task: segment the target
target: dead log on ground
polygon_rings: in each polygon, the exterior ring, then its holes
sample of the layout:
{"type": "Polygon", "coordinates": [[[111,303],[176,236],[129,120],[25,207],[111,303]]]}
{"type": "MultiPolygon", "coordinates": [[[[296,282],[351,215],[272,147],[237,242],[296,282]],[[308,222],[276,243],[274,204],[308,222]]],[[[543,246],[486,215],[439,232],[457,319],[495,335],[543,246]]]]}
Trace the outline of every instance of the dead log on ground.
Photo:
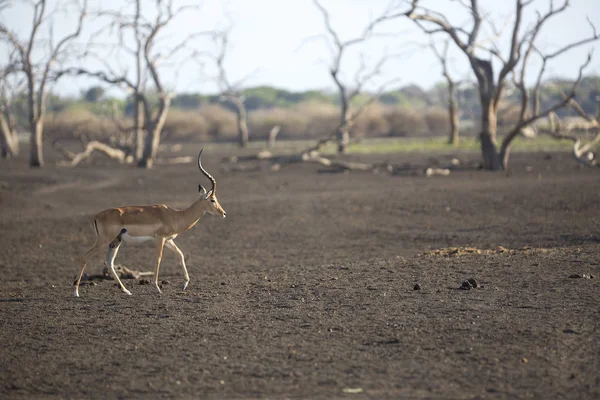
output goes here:
{"type": "Polygon", "coordinates": [[[77,153],[75,153],[67,149],[58,142],[54,142],[54,147],[66,157],[69,161],[62,161],[58,163],[61,166],[75,167],[83,161],[88,159],[96,151],[103,154],[109,158],[117,161],[121,164],[131,164],[134,160],[132,155],[121,149],[115,148],[96,140],[92,140],[86,144],[84,151],[77,153]]]}

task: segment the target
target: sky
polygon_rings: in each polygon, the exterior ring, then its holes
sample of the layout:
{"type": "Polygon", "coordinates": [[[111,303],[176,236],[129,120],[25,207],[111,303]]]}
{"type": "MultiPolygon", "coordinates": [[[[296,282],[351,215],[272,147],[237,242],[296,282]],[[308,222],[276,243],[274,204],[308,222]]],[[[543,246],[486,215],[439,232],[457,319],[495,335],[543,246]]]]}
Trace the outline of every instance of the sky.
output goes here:
{"type": "MultiPolygon", "coordinates": [[[[166,48],[191,33],[230,27],[230,42],[225,60],[227,73],[231,81],[241,81],[244,86],[270,85],[294,91],[335,89],[328,71],[332,53],[327,41],[323,17],[311,0],[228,0],[178,1],[174,4],[197,4],[200,9],[187,11],[178,17],[161,38],[160,45],[166,48]]],[[[379,77],[366,86],[371,91],[386,83],[391,88],[414,84],[428,89],[443,79],[440,65],[429,47],[431,37],[424,34],[408,19],[399,19],[377,26],[378,34],[359,46],[354,47],[342,58],[342,79],[351,84],[362,60],[368,68],[376,64],[384,54],[390,56],[379,77]]],[[[569,42],[589,36],[592,32],[587,17],[600,29],[600,0],[572,0],[569,9],[546,25],[536,45],[543,51],[551,51],[569,42]]],[[[333,26],[343,41],[360,35],[365,26],[383,11],[393,0],[320,0],[329,12],[333,26]]],[[[182,63],[177,60],[163,65],[162,70],[166,87],[176,92],[192,92],[213,93],[217,91],[214,64],[210,58],[182,63]]],[[[133,60],[126,52],[113,50],[117,36],[99,32],[107,20],[90,19],[80,39],[80,48],[92,38],[99,57],[117,71],[131,73],[133,60]]],[[[550,63],[546,77],[574,77],[589,50],[593,48],[595,55],[585,74],[600,74],[600,40],[591,45],[572,51],[550,63]]],[[[480,0],[481,7],[499,27],[505,27],[498,43],[500,50],[506,55],[515,1],[480,0]]],[[[1,12],[0,21],[24,38],[31,27],[31,8],[23,1],[15,1],[16,5],[1,12]]],[[[469,28],[469,15],[458,0],[422,0],[423,5],[445,15],[458,26],[469,28]]],[[[67,78],[59,81],[52,90],[58,94],[76,96],[97,82],[90,78],[67,78]]],[[[52,18],[54,35],[57,39],[74,28],[78,14],[71,12],[56,12],[52,18]]],[[[458,79],[470,79],[471,75],[465,56],[451,44],[450,62],[452,74],[458,79]]],[[[117,0],[89,0],[90,9],[118,10],[126,2],[117,0]]],[[[535,0],[524,18],[524,27],[530,26],[535,17],[535,10],[546,11],[550,0],[535,0]]],[[[215,44],[207,37],[188,43],[193,50],[215,54],[215,44]]],[[[88,69],[103,70],[102,63],[90,59],[82,61],[88,69]]],[[[143,0],[145,14],[151,16],[154,1],[143,0]]],[[[433,37],[440,49],[447,36],[439,34],[433,37]]],[[[7,48],[0,46],[0,65],[6,60],[7,48]]],[[[528,76],[531,83],[539,64],[533,63],[528,76]]],[[[490,28],[485,28],[481,37],[489,40],[492,35],[490,28]]],[[[49,24],[42,29],[40,39],[48,36],[49,24]]],[[[48,0],[52,10],[57,0],[48,0]]],[[[42,59],[42,51],[36,54],[42,59]]]]}

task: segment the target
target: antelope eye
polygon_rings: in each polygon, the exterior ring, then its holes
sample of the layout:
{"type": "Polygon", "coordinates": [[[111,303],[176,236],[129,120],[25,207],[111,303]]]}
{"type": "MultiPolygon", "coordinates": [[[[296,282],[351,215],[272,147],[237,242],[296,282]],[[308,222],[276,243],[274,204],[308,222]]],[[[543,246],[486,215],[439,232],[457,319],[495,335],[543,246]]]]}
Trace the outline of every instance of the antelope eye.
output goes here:
{"type": "Polygon", "coordinates": [[[211,203],[215,203],[215,199],[211,199],[211,201],[210,199],[211,203]]]}

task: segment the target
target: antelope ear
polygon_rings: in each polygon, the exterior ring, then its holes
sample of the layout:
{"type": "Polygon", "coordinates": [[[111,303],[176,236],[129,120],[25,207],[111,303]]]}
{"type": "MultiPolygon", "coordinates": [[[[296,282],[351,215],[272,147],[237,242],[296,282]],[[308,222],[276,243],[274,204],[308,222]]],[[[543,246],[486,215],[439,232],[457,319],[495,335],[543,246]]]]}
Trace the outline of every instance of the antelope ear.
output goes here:
{"type": "Polygon", "coordinates": [[[202,185],[198,185],[199,192],[201,197],[205,196],[206,194],[206,190],[202,185]]]}
{"type": "Polygon", "coordinates": [[[211,196],[212,192],[212,190],[208,190],[210,191],[204,193],[201,197],[202,200],[206,200],[207,199],[211,196]]]}

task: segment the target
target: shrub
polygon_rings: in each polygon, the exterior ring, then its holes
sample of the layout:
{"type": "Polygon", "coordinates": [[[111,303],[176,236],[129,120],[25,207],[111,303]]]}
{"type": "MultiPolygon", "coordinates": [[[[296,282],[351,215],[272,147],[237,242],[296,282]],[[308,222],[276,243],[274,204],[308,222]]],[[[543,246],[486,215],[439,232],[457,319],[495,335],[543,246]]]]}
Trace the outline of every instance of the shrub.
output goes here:
{"type": "Polygon", "coordinates": [[[377,104],[373,104],[362,112],[362,113],[357,119],[353,128],[354,136],[357,137],[380,137],[389,135],[390,129],[390,122],[386,119],[385,114],[388,107],[377,104]]]}
{"type": "Polygon", "coordinates": [[[385,117],[388,122],[390,128],[389,133],[390,136],[413,136],[425,134],[428,130],[426,121],[421,111],[416,109],[402,108],[397,107],[388,110],[385,114],[385,117]]]}
{"type": "Polygon", "coordinates": [[[201,115],[197,112],[191,111],[186,111],[175,109],[169,111],[163,130],[163,138],[178,140],[186,139],[205,140],[209,140],[209,122],[201,115]]]}
{"type": "Polygon", "coordinates": [[[306,102],[297,105],[291,108],[278,108],[264,109],[251,112],[249,116],[249,127],[253,138],[259,140],[265,139],[273,126],[278,125],[282,126],[279,134],[279,138],[307,139],[323,137],[329,133],[333,133],[337,127],[339,119],[339,109],[334,105],[306,102]]]}
{"type": "MultiPolygon", "coordinates": [[[[111,119],[106,118],[102,118],[84,109],[78,108],[78,109],[57,113],[49,113],[44,122],[44,133],[45,137],[51,140],[76,138],[84,136],[90,139],[94,139],[105,140],[110,137],[118,135],[121,132],[117,123],[111,119]]],[[[127,122],[119,120],[123,125],[127,122]]]]}
{"type": "Polygon", "coordinates": [[[301,136],[306,127],[307,120],[304,115],[299,114],[290,109],[276,107],[268,110],[264,109],[254,111],[250,113],[248,122],[249,126],[250,134],[253,140],[262,140],[266,139],[271,129],[276,125],[280,125],[281,129],[278,138],[297,138],[301,136]]]}
{"type": "Polygon", "coordinates": [[[310,139],[321,138],[334,133],[339,125],[340,117],[340,110],[338,106],[330,104],[315,102],[305,102],[297,105],[294,109],[295,112],[307,119],[305,130],[302,133],[302,138],[310,139]]]}
{"type": "Polygon", "coordinates": [[[519,120],[520,110],[520,105],[514,104],[501,104],[498,110],[498,122],[497,120],[499,126],[511,126],[515,124],[519,120]]]}
{"type": "Polygon", "coordinates": [[[432,108],[427,110],[424,117],[428,128],[428,132],[430,135],[437,136],[449,134],[450,128],[449,114],[448,111],[441,108],[432,108]]]}
{"type": "MultiPolygon", "coordinates": [[[[194,113],[203,118],[206,124],[205,127],[206,131],[205,133],[199,132],[197,136],[201,137],[205,136],[211,139],[234,139],[237,135],[237,127],[236,116],[234,112],[230,111],[218,104],[212,104],[201,107],[194,113]]],[[[197,129],[201,129],[200,125],[197,129]]]]}

